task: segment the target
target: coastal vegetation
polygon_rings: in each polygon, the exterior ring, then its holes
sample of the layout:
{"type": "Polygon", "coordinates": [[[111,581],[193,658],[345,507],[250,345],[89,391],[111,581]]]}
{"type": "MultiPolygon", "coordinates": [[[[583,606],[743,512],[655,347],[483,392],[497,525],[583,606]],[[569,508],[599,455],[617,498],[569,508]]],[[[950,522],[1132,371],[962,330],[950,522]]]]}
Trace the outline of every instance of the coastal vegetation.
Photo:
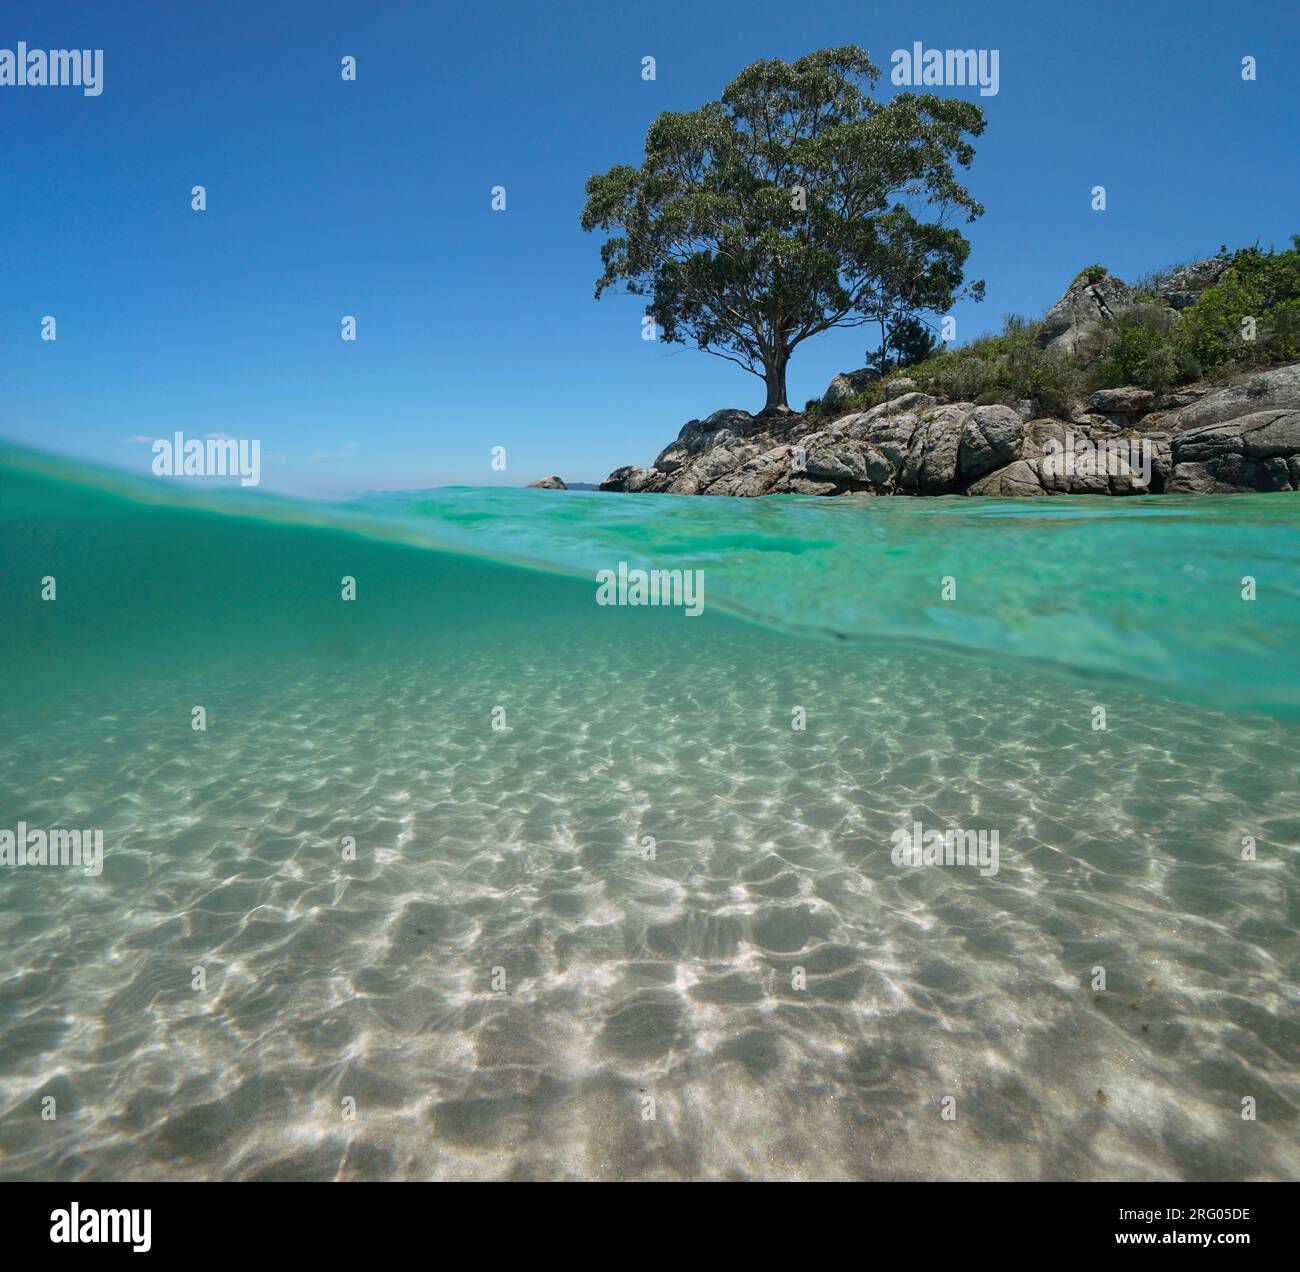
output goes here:
{"type": "Polygon", "coordinates": [[[1162,393],[1211,377],[1229,376],[1300,359],[1300,234],[1283,251],[1251,245],[1231,252],[1224,248],[1211,260],[1177,265],[1146,275],[1129,290],[1098,263],[1080,271],[1059,306],[1073,293],[1109,280],[1106,319],[1079,329],[1072,348],[1061,348],[1061,338],[1048,320],[1007,316],[1001,333],[979,337],[960,347],[881,363],[878,352],[868,354],[868,368],[881,372],[850,395],[807,403],[810,414],[841,415],[852,409],[867,409],[886,399],[890,381],[904,375],[920,390],[949,401],[969,401],[981,405],[1035,401],[1044,415],[1068,416],[1072,404],[1099,390],[1131,386],[1162,393]]]}

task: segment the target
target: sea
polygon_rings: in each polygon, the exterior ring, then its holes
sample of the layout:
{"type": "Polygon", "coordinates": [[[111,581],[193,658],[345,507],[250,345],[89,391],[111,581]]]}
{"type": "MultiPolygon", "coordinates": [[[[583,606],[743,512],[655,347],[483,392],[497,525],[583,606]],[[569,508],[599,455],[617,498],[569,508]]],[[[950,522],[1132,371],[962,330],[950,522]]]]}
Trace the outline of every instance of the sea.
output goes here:
{"type": "Polygon", "coordinates": [[[1122,498],[712,498],[453,487],[325,503],[133,478],[11,446],[0,468],[0,1179],[1273,1180],[1300,1176],[1300,809],[1300,499],[1291,494],[1122,498]]]}

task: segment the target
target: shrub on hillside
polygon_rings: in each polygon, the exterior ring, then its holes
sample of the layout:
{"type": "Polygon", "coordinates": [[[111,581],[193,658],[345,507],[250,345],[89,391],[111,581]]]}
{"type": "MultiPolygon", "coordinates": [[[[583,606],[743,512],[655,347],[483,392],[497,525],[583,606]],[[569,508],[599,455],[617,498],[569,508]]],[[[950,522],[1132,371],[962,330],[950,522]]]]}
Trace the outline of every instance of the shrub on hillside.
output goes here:
{"type": "Polygon", "coordinates": [[[1161,289],[1177,275],[1196,262],[1189,260],[1175,263],[1159,269],[1152,270],[1140,276],[1134,283],[1132,287],[1134,298],[1138,303],[1162,303],[1161,289]]]}
{"type": "Polygon", "coordinates": [[[1136,305],[1118,313],[1112,321],[1094,327],[1084,338],[1081,357],[1086,367],[1085,380],[1090,389],[1114,388],[1132,385],[1163,392],[1195,375],[1195,367],[1184,360],[1174,341],[1175,315],[1167,307],[1155,305],[1136,305]]]}
{"type": "MultiPolygon", "coordinates": [[[[1000,335],[979,337],[959,348],[939,351],[906,371],[921,389],[947,400],[994,404],[1036,398],[1043,413],[1068,417],[1077,401],[1092,390],[1132,385],[1161,392],[1212,373],[1238,371],[1300,358],[1300,234],[1282,253],[1251,247],[1234,252],[1226,269],[1189,307],[1176,314],[1159,295],[1160,286],[1185,266],[1175,266],[1147,275],[1137,286],[1138,303],[1086,334],[1078,356],[1046,350],[1042,323],[1007,317],[1000,335]]],[[[1108,273],[1102,265],[1092,265],[1075,276],[1095,281],[1108,273]]]]}
{"type": "Polygon", "coordinates": [[[1203,292],[1197,301],[1178,316],[1175,339],[1183,365],[1205,372],[1233,368],[1246,368],[1300,357],[1300,235],[1293,236],[1291,249],[1279,252],[1252,247],[1239,250],[1217,282],[1203,292]]]}
{"type": "Polygon", "coordinates": [[[1042,412],[1067,415],[1084,385],[1078,358],[1043,348],[1040,323],[1009,315],[999,336],[980,337],[959,349],[942,352],[910,369],[908,374],[928,392],[954,400],[997,402],[1012,402],[1022,399],[1037,399],[1042,412]]]}
{"type": "Polygon", "coordinates": [[[1106,267],[1100,264],[1093,264],[1086,267],[1077,274],[1072,282],[1071,287],[1085,279],[1090,285],[1095,284],[1108,275],[1109,271],[1106,267]]]}
{"type": "Polygon", "coordinates": [[[882,381],[875,381],[859,392],[830,401],[821,398],[808,400],[804,409],[804,414],[830,420],[867,410],[885,400],[884,385],[882,381]]]}

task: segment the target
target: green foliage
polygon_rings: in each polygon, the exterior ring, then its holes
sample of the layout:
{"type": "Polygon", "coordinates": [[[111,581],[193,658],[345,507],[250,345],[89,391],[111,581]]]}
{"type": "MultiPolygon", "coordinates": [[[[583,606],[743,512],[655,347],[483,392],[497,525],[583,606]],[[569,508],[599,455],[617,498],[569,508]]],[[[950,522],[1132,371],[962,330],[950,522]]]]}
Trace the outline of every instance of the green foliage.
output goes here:
{"type": "Polygon", "coordinates": [[[1300,357],[1300,235],[1292,236],[1292,247],[1284,252],[1262,251],[1255,245],[1233,253],[1230,263],[1216,283],[1201,294],[1196,303],[1178,315],[1175,338],[1183,364],[1207,372],[1223,368],[1243,369],[1300,357]],[[1254,340],[1244,339],[1245,319],[1254,319],[1254,340]]]}
{"type": "MultiPolygon", "coordinates": [[[[927,391],[943,398],[987,404],[1035,398],[1044,413],[1069,416],[1076,401],[1093,390],[1131,385],[1162,392],[1210,374],[1230,374],[1300,358],[1300,236],[1293,236],[1291,248],[1280,252],[1252,247],[1218,255],[1229,264],[1214,284],[1203,289],[1195,303],[1177,314],[1159,299],[1158,288],[1186,265],[1176,265],[1145,276],[1136,290],[1139,302],[1088,332],[1077,355],[1056,354],[1046,349],[1041,324],[1013,317],[1005,320],[1002,334],[978,338],[958,349],[937,352],[907,372],[927,391]],[[1255,340],[1243,339],[1243,322],[1254,318],[1255,340]]],[[[1091,266],[1077,277],[1105,275],[1103,266],[1091,266]]]]}
{"type": "Polygon", "coordinates": [[[1114,388],[1132,385],[1163,392],[1194,375],[1173,341],[1174,315],[1167,307],[1155,305],[1136,305],[1118,313],[1112,321],[1096,326],[1084,339],[1081,355],[1086,368],[1086,382],[1089,389],[1114,388]]]}
{"type": "MultiPolygon", "coordinates": [[[[643,298],[663,338],[727,358],[767,381],[769,405],[785,402],[785,368],[801,342],[834,327],[879,323],[884,331],[897,317],[947,310],[960,293],[970,244],[949,222],[954,211],[973,221],[983,210],[956,178],[956,168],[969,167],[985,117],[975,104],[928,93],[898,92],[885,103],[868,96],[881,74],[862,49],[847,46],[813,53],[790,63],[774,59],[753,63],[728,84],[720,99],[687,113],[665,112],[650,125],[641,167],[619,165],[589,179],[582,228],[607,232],[596,296],[616,287],[643,298]]],[[[965,294],[982,295],[982,284],[971,284],[965,294]]]]}
{"type": "Polygon", "coordinates": [[[805,406],[805,413],[814,417],[831,420],[840,418],[844,416],[868,410],[884,401],[884,384],[878,381],[870,384],[864,390],[838,399],[832,402],[825,399],[810,399],[805,406]]]}
{"type": "Polygon", "coordinates": [[[886,335],[878,352],[866,354],[866,365],[873,367],[883,375],[891,370],[908,368],[926,359],[938,349],[939,343],[928,326],[914,314],[896,316],[886,323],[886,335]]]}
{"type": "Polygon", "coordinates": [[[1085,279],[1090,284],[1095,284],[1108,275],[1109,270],[1104,265],[1094,264],[1086,267],[1077,274],[1071,284],[1072,286],[1085,279]]]}
{"type": "Polygon", "coordinates": [[[908,372],[926,392],[951,400],[1001,402],[1035,399],[1045,414],[1067,414],[1082,385],[1082,368],[1079,359],[1043,348],[1040,323],[1009,315],[999,336],[980,337],[959,349],[936,354],[908,372]]]}

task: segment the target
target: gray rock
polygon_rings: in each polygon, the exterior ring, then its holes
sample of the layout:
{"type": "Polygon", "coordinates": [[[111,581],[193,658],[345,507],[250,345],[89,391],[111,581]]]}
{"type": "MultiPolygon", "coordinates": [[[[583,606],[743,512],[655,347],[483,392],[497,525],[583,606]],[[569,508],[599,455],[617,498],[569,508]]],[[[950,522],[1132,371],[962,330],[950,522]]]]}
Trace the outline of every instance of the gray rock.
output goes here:
{"type": "Polygon", "coordinates": [[[1137,433],[1131,433],[1117,440],[1129,442],[1132,448],[1127,454],[1122,451],[1106,459],[1106,472],[1108,479],[1108,493],[1115,496],[1148,495],[1156,489],[1156,451],[1151,439],[1137,433]]]}
{"type": "Polygon", "coordinates": [[[1157,394],[1151,409],[1156,412],[1165,412],[1183,409],[1205,396],[1206,390],[1183,390],[1173,393],[1157,394]]]}
{"type": "Polygon", "coordinates": [[[1022,458],[1037,476],[1045,492],[1053,494],[1093,494],[1106,495],[1110,493],[1109,478],[1105,472],[1082,471],[1067,461],[1067,455],[1084,439],[1091,441],[1104,437],[1109,429],[1092,430],[1076,421],[1068,424],[1058,420],[1048,418],[1030,422],[1022,450],[1022,458]],[[1049,463],[1049,442],[1055,443],[1055,451],[1049,463]]]}
{"type": "Polygon", "coordinates": [[[1227,454],[1203,463],[1193,462],[1176,463],[1166,487],[1166,493],[1235,493],[1278,491],[1291,489],[1288,462],[1280,458],[1257,459],[1235,454],[1227,454]]]}
{"type": "Polygon", "coordinates": [[[1135,303],[1132,291],[1119,279],[1107,274],[1093,284],[1082,278],[1073,283],[1044,317],[1044,335],[1049,349],[1071,354],[1077,353],[1086,334],[1098,323],[1112,318],[1119,312],[1135,303]]]}
{"type": "Polygon", "coordinates": [[[908,411],[916,411],[939,404],[939,399],[921,392],[909,390],[874,408],[867,414],[876,418],[908,411]]]}
{"type": "Polygon", "coordinates": [[[820,443],[813,445],[812,439],[808,439],[811,449],[807,452],[802,471],[811,477],[856,486],[869,485],[882,491],[891,486],[897,470],[897,464],[870,443],[851,439],[837,439],[830,444],[820,443]]]}
{"type": "Polygon", "coordinates": [[[1300,410],[1265,410],[1188,430],[1171,438],[1172,474],[1165,488],[1169,492],[1199,492],[1274,491],[1296,488],[1295,472],[1300,451],[1300,410]]]}
{"type": "Polygon", "coordinates": [[[1046,452],[1046,443],[1051,440],[1059,446],[1065,446],[1067,430],[1072,427],[1057,419],[1046,417],[1027,422],[1025,439],[1022,449],[1022,458],[1034,464],[1043,458],[1046,452]]]}
{"type": "Polygon", "coordinates": [[[840,482],[865,482],[867,478],[865,458],[865,444],[858,442],[842,442],[830,445],[818,444],[809,439],[809,443],[812,448],[808,451],[801,471],[811,477],[840,482]]]}
{"type": "Polygon", "coordinates": [[[931,409],[924,414],[914,434],[902,469],[901,484],[904,489],[930,493],[941,493],[956,489],[958,457],[965,421],[971,408],[969,404],[954,404],[931,409]]]}
{"type": "Polygon", "coordinates": [[[1219,258],[1209,258],[1181,268],[1157,288],[1157,292],[1174,310],[1181,310],[1195,303],[1205,289],[1217,282],[1229,262],[1219,258]]]}
{"type": "Polygon", "coordinates": [[[1160,492],[1165,489],[1173,468],[1171,439],[1167,434],[1145,434],[1152,446],[1152,470],[1151,487],[1153,492],[1160,492]]]}
{"type": "Polygon", "coordinates": [[[528,483],[528,488],[548,489],[557,490],[568,490],[566,485],[558,476],[550,475],[528,483]]]}
{"type": "Polygon", "coordinates": [[[1026,423],[1014,409],[1005,406],[991,405],[974,407],[965,421],[958,454],[957,473],[963,481],[976,480],[1019,459],[1026,434],[1026,423]]]}
{"type": "Polygon", "coordinates": [[[1034,469],[1022,459],[987,475],[967,488],[964,493],[971,496],[993,496],[1017,498],[1041,496],[1046,493],[1034,469]]]}
{"type": "Polygon", "coordinates": [[[630,493],[636,493],[649,490],[663,489],[663,474],[655,469],[632,465],[627,465],[614,470],[598,488],[603,491],[614,491],[630,493]]]}
{"type": "Polygon", "coordinates": [[[654,466],[662,472],[671,473],[682,467],[690,457],[745,439],[761,428],[755,417],[742,410],[727,408],[715,412],[703,420],[692,420],[682,427],[676,440],[663,450],[656,459],[654,466]]]}
{"type": "Polygon", "coordinates": [[[1286,457],[1300,453],[1300,410],[1264,410],[1221,423],[1185,431],[1173,438],[1174,462],[1201,461],[1232,453],[1258,458],[1286,457]]]}
{"type": "Polygon", "coordinates": [[[915,381],[907,377],[899,377],[885,386],[885,395],[886,401],[890,401],[915,391],[915,381]]]}
{"type": "MultiPolygon", "coordinates": [[[[726,495],[751,498],[792,489],[791,456],[789,446],[781,446],[757,455],[704,484],[698,493],[709,495],[726,495]]],[[[833,493],[835,485],[828,482],[829,489],[817,493],[833,493]]]]}
{"type": "Polygon", "coordinates": [[[1230,386],[1207,394],[1180,411],[1174,418],[1177,428],[1186,431],[1271,409],[1300,410],[1300,364],[1293,364],[1272,370],[1246,376],[1230,386]]]}
{"type": "Polygon", "coordinates": [[[837,374],[830,383],[822,398],[823,403],[832,404],[862,392],[880,378],[878,372],[868,367],[854,371],[837,374]]]}
{"type": "Polygon", "coordinates": [[[891,404],[885,404],[872,410],[839,422],[846,436],[855,437],[880,445],[888,442],[897,443],[905,455],[920,420],[918,412],[891,408],[891,404]]]}
{"type": "Polygon", "coordinates": [[[794,475],[789,478],[789,492],[795,494],[824,496],[839,493],[840,488],[834,481],[819,481],[810,477],[794,475]]]}
{"type": "Polygon", "coordinates": [[[1157,493],[1162,489],[1172,470],[1169,435],[1129,429],[1118,429],[1106,424],[1099,427],[1041,419],[1030,424],[1023,454],[1049,493],[1077,495],[1133,495],[1157,493]],[[1058,449],[1049,463],[1048,441],[1054,441],[1058,449]]]}
{"type": "Polygon", "coordinates": [[[1024,416],[1033,404],[977,406],[964,402],[939,405],[932,396],[910,390],[869,410],[847,414],[831,422],[816,416],[752,416],[734,409],[689,422],[650,469],[633,465],[618,469],[600,486],[604,490],[742,496],[789,492],[814,495],[970,494],[1072,494],[1126,495],[1165,491],[1300,490],[1300,364],[1253,376],[1218,391],[1191,390],[1162,399],[1138,389],[1111,390],[1088,399],[1088,412],[1071,421],[1024,416]],[[1048,443],[1064,449],[1070,437],[1077,463],[1047,463],[1048,443]],[[1144,477],[1141,451],[1129,452],[1137,445],[1150,445],[1150,470],[1144,477]],[[1078,450],[1083,440],[1102,451],[1078,450]]]}
{"type": "Polygon", "coordinates": [[[691,494],[709,493],[721,478],[732,476],[751,463],[769,452],[759,445],[752,443],[745,445],[719,448],[698,457],[683,471],[670,477],[665,488],[672,493],[691,494]]]}
{"type": "Polygon", "coordinates": [[[1099,390],[1090,396],[1085,405],[1085,412],[1098,414],[1112,420],[1117,418],[1129,422],[1140,418],[1154,409],[1155,396],[1153,392],[1134,387],[1099,390]]]}
{"type": "Polygon", "coordinates": [[[911,412],[882,415],[870,418],[871,412],[846,420],[845,436],[868,443],[871,451],[889,466],[888,484],[895,485],[899,478],[919,422],[919,417],[911,412]]]}

